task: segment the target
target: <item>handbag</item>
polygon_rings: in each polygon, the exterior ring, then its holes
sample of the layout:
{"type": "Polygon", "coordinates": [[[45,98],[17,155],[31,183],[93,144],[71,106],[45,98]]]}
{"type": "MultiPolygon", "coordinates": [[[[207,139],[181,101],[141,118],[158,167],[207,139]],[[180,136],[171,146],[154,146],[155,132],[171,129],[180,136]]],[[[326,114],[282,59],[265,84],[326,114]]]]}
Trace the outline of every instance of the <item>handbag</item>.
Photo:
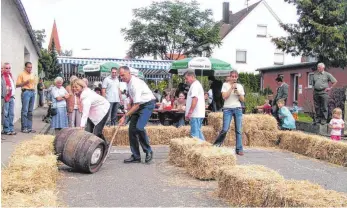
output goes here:
{"type": "Polygon", "coordinates": [[[58,111],[57,113],[56,99],[54,97],[53,99],[52,106],[50,111],[50,115],[53,116],[57,115],[58,111]]]}

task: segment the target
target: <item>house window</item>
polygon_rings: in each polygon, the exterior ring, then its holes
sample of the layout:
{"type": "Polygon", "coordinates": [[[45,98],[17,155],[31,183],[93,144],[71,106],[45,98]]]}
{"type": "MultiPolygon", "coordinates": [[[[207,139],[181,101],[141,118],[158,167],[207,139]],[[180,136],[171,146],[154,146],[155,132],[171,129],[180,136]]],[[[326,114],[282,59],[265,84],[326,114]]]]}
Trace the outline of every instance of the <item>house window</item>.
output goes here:
{"type": "Polygon", "coordinates": [[[309,72],[311,73],[308,73],[307,78],[308,76],[308,86],[307,84],[308,88],[313,88],[313,77],[314,73],[313,72],[309,72]]]}
{"type": "Polygon", "coordinates": [[[245,50],[237,50],[236,53],[236,63],[246,63],[247,59],[247,51],[245,50]]]}
{"type": "Polygon", "coordinates": [[[257,25],[257,37],[266,37],[267,35],[267,26],[265,25],[257,25]]]}
{"type": "Polygon", "coordinates": [[[284,53],[282,52],[278,52],[274,53],[274,64],[277,65],[283,65],[284,63],[284,53]]]}

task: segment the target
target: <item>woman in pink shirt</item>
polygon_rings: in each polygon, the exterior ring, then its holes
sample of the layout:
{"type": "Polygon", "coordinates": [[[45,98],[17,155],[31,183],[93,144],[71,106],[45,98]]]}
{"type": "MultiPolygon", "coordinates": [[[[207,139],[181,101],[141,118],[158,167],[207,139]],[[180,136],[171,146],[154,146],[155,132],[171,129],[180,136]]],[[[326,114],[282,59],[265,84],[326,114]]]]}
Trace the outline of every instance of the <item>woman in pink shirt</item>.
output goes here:
{"type": "Polygon", "coordinates": [[[82,108],[82,116],[81,120],[80,127],[104,140],[107,143],[102,132],[107,120],[110,104],[106,99],[92,90],[88,88],[83,80],[79,79],[73,82],[72,88],[74,93],[79,97],[82,108]]]}

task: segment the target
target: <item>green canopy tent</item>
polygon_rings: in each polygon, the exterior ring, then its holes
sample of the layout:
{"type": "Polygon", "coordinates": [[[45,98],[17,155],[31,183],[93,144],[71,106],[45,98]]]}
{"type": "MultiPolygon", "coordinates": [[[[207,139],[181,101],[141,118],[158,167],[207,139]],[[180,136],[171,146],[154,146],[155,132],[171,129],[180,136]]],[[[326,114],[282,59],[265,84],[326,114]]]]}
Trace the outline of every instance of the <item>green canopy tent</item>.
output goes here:
{"type": "Polygon", "coordinates": [[[228,76],[232,70],[232,68],[230,64],[221,60],[213,58],[205,57],[195,57],[193,58],[188,58],[172,62],[171,68],[169,72],[169,73],[183,75],[186,71],[190,70],[194,70],[196,75],[199,76],[228,76]]]}
{"type": "Polygon", "coordinates": [[[114,62],[105,62],[101,63],[90,64],[83,66],[83,70],[84,74],[91,76],[97,76],[106,77],[111,74],[111,69],[114,67],[119,68],[120,66],[120,65],[114,62]]]}

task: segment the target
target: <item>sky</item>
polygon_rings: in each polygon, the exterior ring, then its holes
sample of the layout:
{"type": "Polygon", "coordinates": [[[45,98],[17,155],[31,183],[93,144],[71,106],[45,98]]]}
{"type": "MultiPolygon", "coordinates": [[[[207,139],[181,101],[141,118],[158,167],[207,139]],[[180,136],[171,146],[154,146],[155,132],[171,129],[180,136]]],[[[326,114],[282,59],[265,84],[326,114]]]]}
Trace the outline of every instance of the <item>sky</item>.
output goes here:
{"type": "MultiPolygon", "coordinates": [[[[46,41],[43,47],[47,47],[51,33],[54,19],[56,22],[61,46],[63,50],[73,50],[73,56],[80,57],[101,57],[124,58],[129,47],[130,43],[125,41],[123,34],[120,33],[121,28],[128,27],[132,17],[132,9],[147,6],[151,4],[154,0],[63,0],[22,0],[25,9],[33,29],[45,29],[46,33],[46,41]],[[81,50],[88,47],[91,50],[81,50]]],[[[214,20],[218,21],[222,19],[222,6],[223,2],[230,2],[230,10],[234,13],[246,7],[245,0],[197,0],[200,4],[202,9],[212,9],[214,20]]],[[[266,0],[275,12],[284,23],[295,23],[297,19],[295,7],[281,0],[266,0]]],[[[248,5],[258,2],[258,0],[249,0],[248,5]]]]}

